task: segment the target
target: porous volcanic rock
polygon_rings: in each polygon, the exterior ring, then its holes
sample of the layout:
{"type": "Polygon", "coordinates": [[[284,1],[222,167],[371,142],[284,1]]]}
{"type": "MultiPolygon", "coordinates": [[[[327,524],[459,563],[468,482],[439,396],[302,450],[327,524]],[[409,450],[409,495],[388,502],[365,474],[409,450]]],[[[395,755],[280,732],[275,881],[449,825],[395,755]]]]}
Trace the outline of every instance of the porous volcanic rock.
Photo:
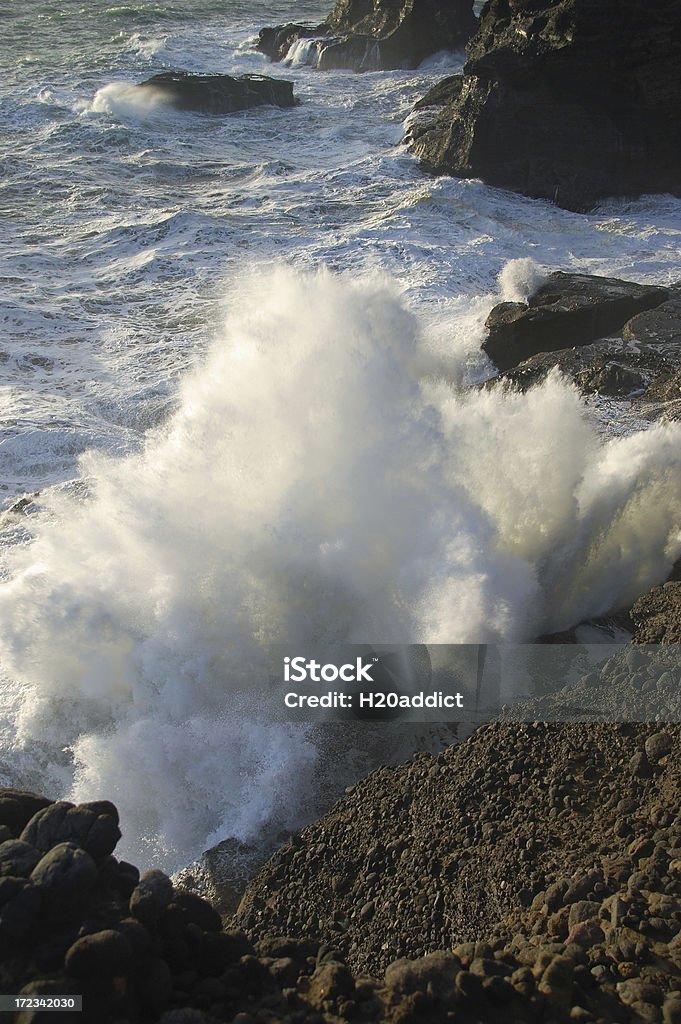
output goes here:
{"type": "Polygon", "coordinates": [[[428,123],[418,120],[412,128],[410,146],[426,168],[439,174],[473,177],[534,197],[548,199],[570,210],[585,212],[606,197],[658,192],[681,194],[681,82],[677,71],[681,58],[681,0],[658,0],[653,5],[630,0],[489,0],[482,12],[478,30],[467,46],[468,58],[463,75],[429,98],[435,109],[428,123]]]}
{"type": "Polygon", "coordinates": [[[372,4],[362,0],[339,0],[325,22],[315,27],[293,23],[261,29],[257,47],[274,61],[284,59],[293,43],[300,39],[316,39],[317,43],[311,47],[310,61],[321,69],[346,68],[361,71],[416,66],[427,57],[440,50],[462,48],[478,26],[473,10],[473,0],[391,0],[377,0],[372,4]]]}
{"type": "Polygon", "coordinates": [[[192,74],[184,72],[163,72],[139,84],[136,88],[147,91],[179,110],[222,115],[263,105],[271,105],[286,108],[295,106],[298,102],[293,95],[293,86],[291,82],[260,75],[249,74],[236,77],[220,74],[192,74]]]}

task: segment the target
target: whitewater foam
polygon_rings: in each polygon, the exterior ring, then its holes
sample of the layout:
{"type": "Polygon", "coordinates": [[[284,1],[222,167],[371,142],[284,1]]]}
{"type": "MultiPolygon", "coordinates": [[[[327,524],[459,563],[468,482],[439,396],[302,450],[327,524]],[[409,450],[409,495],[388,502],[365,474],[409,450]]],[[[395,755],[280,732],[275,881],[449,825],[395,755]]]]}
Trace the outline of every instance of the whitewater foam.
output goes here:
{"type": "Polygon", "coordinates": [[[527,302],[545,282],[548,276],[545,270],[531,258],[525,257],[507,261],[498,276],[498,283],[501,294],[502,301],[517,302],[527,302]]]}
{"type": "Polygon", "coordinates": [[[273,644],[517,642],[607,612],[664,578],[681,551],[681,424],[657,426],[631,437],[602,442],[576,390],[556,373],[525,395],[498,389],[457,393],[456,347],[448,375],[428,358],[430,339],[403,304],[396,284],[374,275],[358,281],[324,271],[304,275],[280,269],[239,284],[229,297],[227,323],[204,362],[181,389],[177,414],[149,435],[143,452],[117,459],[90,452],[79,465],[90,485],[87,500],[62,490],[46,493],[34,541],[8,553],[8,580],[0,593],[0,653],[18,705],[5,711],[5,740],[20,778],[74,799],[107,796],[118,803],[126,824],[126,855],[176,868],[216,840],[232,836],[248,841],[264,827],[292,827],[299,819],[317,754],[313,733],[266,718],[259,696],[269,677],[273,644]]]}
{"type": "Polygon", "coordinates": [[[178,114],[161,91],[150,86],[140,90],[136,85],[123,82],[113,82],[104,86],[97,91],[91,103],[82,103],[82,113],[109,114],[123,119],[132,118],[136,119],[154,117],[160,114],[178,114]]]}

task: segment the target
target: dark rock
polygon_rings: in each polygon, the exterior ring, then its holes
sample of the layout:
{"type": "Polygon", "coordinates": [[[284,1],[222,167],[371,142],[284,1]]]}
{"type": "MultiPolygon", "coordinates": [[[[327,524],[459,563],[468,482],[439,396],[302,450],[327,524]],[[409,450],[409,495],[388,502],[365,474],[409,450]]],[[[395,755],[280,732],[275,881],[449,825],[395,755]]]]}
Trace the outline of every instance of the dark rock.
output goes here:
{"type": "Polygon", "coordinates": [[[120,931],[108,929],[87,935],[77,940],[69,949],[65,958],[65,966],[69,974],[76,978],[90,978],[102,975],[108,977],[124,974],[132,962],[132,949],[126,937],[120,931]]]}
{"type": "Polygon", "coordinates": [[[29,877],[40,858],[42,854],[29,844],[18,840],[11,840],[0,844],[0,876],[29,877]]]}
{"type": "Polygon", "coordinates": [[[32,845],[38,850],[45,853],[59,843],[72,843],[78,845],[96,860],[106,857],[114,850],[120,836],[118,813],[114,805],[105,801],[75,805],[65,802],[54,803],[34,815],[21,833],[21,840],[32,845]]]}
{"type": "Polygon", "coordinates": [[[208,901],[193,893],[177,889],[173,894],[172,900],[168,905],[162,915],[162,930],[176,933],[190,924],[195,924],[203,930],[208,932],[221,930],[221,917],[208,901]]]}
{"type": "Polygon", "coordinates": [[[451,90],[451,99],[434,120],[412,140],[413,150],[430,170],[465,177],[480,177],[494,185],[553,201],[569,210],[586,211],[607,196],[680,191],[681,132],[678,66],[681,55],[679,0],[663,0],[651,7],[632,0],[552,0],[490,0],[483,9],[477,33],[469,43],[463,83],[451,90]]]}
{"type": "Polygon", "coordinates": [[[553,957],[543,973],[538,985],[538,990],[554,1001],[560,1006],[565,1007],[570,1006],[574,983],[574,964],[572,960],[565,956],[558,955],[553,957]]]}
{"type": "Polygon", "coordinates": [[[143,1003],[154,1013],[158,1013],[166,1008],[167,1004],[171,997],[173,988],[173,982],[171,970],[165,960],[158,957],[152,960],[145,972],[140,995],[143,1003]]]}
{"type": "Polygon", "coordinates": [[[662,1016],[663,1024],[681,1024],[681,993],[678,992],[667,996],[664,1002],[662,1010],[662,1016]]]}
{"type": "Polygon", "coordinates": [[[475,30],[477,23],[473,10],[473,0],[452,0],[445,4],[438,0],[378,0],[372,5],[363,0],[339,0],[325,23],[314,27],[291,23],[261,30],[257,46],[273,60],[284,60],[292,45],[299,40],[313,39],[317,41],[313,48],[313,62],[322,70],[333,68],[350,68],[360,71],[418,66],[425,58],[440,50],[462,48],[475,30]]]}
{"type": "Polygon", "coordinates": [[[417,111],[441,106],[452,99],[453,95],[458,93],[462,87],[463,83],[463,76],[459,74],[444,78],[434,86],[419,100],[415,104],[413,109],[417,111]]]}
{"type": "Polygon", "coordinates": [[[629,763],[629,769],[633,778],[646,779],[652,778],[653,773],[652,768],[644,751],[638,751],[631,759],[629,763]]]}
{"type": "Polygon", "coordinates": [[[614,360],[609,362],[594,374],[591,381],[591,386],[596,393],[612,397],[625,397],[633,393],[642,391],[644,387],[644,380],[643,375],[614,360]]]}
{"type": "Polygon", "coordinates": [[[183,72],[163,72],[139,84],[136,88],[148,91],[179,110],[221,115],[264,105],[270,105],[286,108],[295,106],[297,102],[293,94],[293,83],[260,75],[249,74],[235,77],[219,74],[202,75],[183,72]]]}
{"type": "Polygon", "coordinates": [[[620,330],[637,312],[663,303],[668,295],[667,289],[595,276],[554,272],[526,303],[502,303],[494,307],[485,322],[489,333],[482,347],[499,369],[506,370],[541,352],[553,352],[569,347],[582,346],[620,330]]]}
{"type": "Polygon", "coordinates": [[[25,792],[9,789],[2,789],[0,793],[0,824],[7,826],[10,830],[13,836],[18,837],[30,819],[39,811],[46,807],[52,802],[46,798],[29,792],[25,792]]]}
{"type": "Polygon", "coordinates": [[[130,864],[124,861],[118,861],[118,867],[116,884],[122,894],[129,898],[140,879],[140,873],[136,866],[130,864]]]}
{"type": "Polygon", "coordinates": [[[142,875],[129,900],[129,909],[132,916],[146,925],[154,925],[173,897],[173,888],[171,880],[162,872],[158,870],[152,870],[142,875]]]}
{"type": "Polygon", "coordinates": [[[37,888],[28,881],[22,878],[4,877],[0,879],[0,940],[4,943],[12,943],[22,938],[29,932],[37,918],[42,905],[42,898],[37,888]]]}
{"type": "Polygon", "coordinates": [[[116,930],[120,932],[126,939],[134,955],[135,961],[138,965],[143,963],[151,949],[152,944],[150,933],[140,922],[133,918],[124,918],[116,923],[116,930]]]}
{"type": "Polygon", "coordinates": [[[97,867],[91,856],[83,850],[72,843],[59,843],[43,856],[34,869],[31,875],[31,880],[51,907],[65,911],[69,909],[74,910],[87,899],[88,894],[97,880],[97,867]]]}
{"type": "Polygon", "coordinates": [[[288,23],[280,26],[265,28],[261,30],[258,37],[257,48],[273,61],[280,61],[284,59],[293,43],[300,39],[308,39],[327,35],[328,27],[324,24],[312,27],[295,23],[288,23]]]}
{"type": "MultiPolygon", "coordinates": [[[[681,416],[681,372],[675,370],[676,363],[681,361],[681,349],[664,355],[653,349],[627,346],[620,338],[610,338],[579,347],[566,348],[553,352],[541,352],[522,361],[517,366],[502,372],[482,385],[486,389],[509,383],[516,390],[524,391],[542,381],[555,369],[573,380],[583,395],[603,394],[616,398],[626,398],[634,402],[642,418],[655,419],[663,415],[668,419],[675,408],[681,416]]],[[[550,642],[571,642],[570,634],[563,634],[550,642]]],[[[623,626],[629,630],[630,622],[623,626]]]]}
{"type": "Polygon", "coordinates": [[[354,993],[355,984],[352,974],[346,965],[336,962],[330,961],[322,964],[315,970],[310,980],[310,985],[307,996],[312,1005],[322,1007],[326,1000],[336,1000],[340,998],[351,998],[354,993]]]}
{"type": "Polygon", "coordinates": [[[165,1012],[159,1020],[159,1024],[214,1024],[215,1018],[206,1014],[201,1010],[191,1007],[182,1007],[165,1012]]]}
{"type": "Polygon", "coordinates": [[[595,885],[602,880],[602,873],[598,870],[587,872],[576,879],[569,884],[563,896],[563,902],[567,905],[579,902],[583,902],[587,896],[593,893],[595,885]]]}
{"type": "Polygon", "coordinates": [[[252,955],[254,951],[251,943],[242,932],[234,931],[208,931],[203,934],[200,949],[200,958],[201,968],[204,973],[218,976],[229,966],[239,961],[242,956],[252,955]]]}
{"type": "Polygon", "coordinates": [[[598,917],[601,905],[590,900],[580,900],[570,905],[568,923],[570,928],[579,923],[589,921],[598,917]]]}
{"type": "Polygon", "coordinates": [[[604,936],[603,930],[597,920],[592,919],[590,920],[583,920],[573,925],[570,929],[567,939],[567,944],[575,944],[586,949],[603,942],[604,936]]]}
{"type": "Polygon", "coordinates": [[[667,346],[671,344],[681,346],[681,299],[674,297],[669,301],[665,302],[654,309],[645,311],[634,316],[625,326],[623,330],[623,337],[625,341],[648,346],[667,346]]]}
{"type": "Polygon", "coordinates": [[[404,959],[394,962],[386,968],[384,984],[387,989],[406,994],[428,990],[438,997],[445,998],[451,995],[453,985],[461,967],[460,961],[454,954],[445,952],[435,952],[422,958],[412,961],[404,959]]]}
{"type": "Polygon", "coordinates": [[[649,737],[645,743],[645,751],[648,758],[652,764],[656,764],[672,751],[673,743],[671,736],[665,732],[658,732],[649,737]]]}
{"type": "Polygon", "coordinates": [[[336,69],[352,70],[362,72],[380,70],[382,61],[380,44],[371,36],[363,35],[354,35],[349,37],[336,39],[332,37],[320,44],[317,51],[316,64],[317,68],[322,71],[336,69]]]}

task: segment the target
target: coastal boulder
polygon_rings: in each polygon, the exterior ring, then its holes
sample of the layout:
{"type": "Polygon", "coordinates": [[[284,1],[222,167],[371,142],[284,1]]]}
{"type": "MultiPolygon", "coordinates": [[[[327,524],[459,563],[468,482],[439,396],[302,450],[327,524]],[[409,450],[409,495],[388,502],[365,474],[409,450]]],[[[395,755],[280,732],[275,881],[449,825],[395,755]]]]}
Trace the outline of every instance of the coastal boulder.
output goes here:
{"type": "Polygon", "coordinates": [[[293,83],[260,75],[249,74],[236,77],[220,74],[201,75],[182,72],[165,72],[154,76],[137,86],[179,110],[222,115],[263,105],[270,105],[285,108],[296,106],[297,102],[293,94],[293,83]]]}
{"type": "Polygon", "coordinates": [[[659,0],[654,5],[628,0],[490,0],[484,7],[477,32],[467,47],[468,59],[463,73],[437,95],[428,97],[433,117],[414,121],[409,142],[425,168],[440,174],[475,178],[534,197],[548,199],[565,208],[584,213],[608,196],[635,196],[656,191],[681,195],[681,81],[677,72],[681,58],[681,0],[659,0]]]}
{"type": "Polygon", "coordinates": [[[506,370],[539,353],[552,352],[585,345],[618,332],[637,314],[664,304],[670,293],[663,287],[642,285],[611,278],[556,271],[526,302],[502,302],[493,308],[486,321],[488,334],[482,348],[500,370],[506,370]]]}
{"type": "Polygon", "coordinates": [[[372,5],[363,0],[339,0],[325,22],[315,27],[292,23],[260,30],[257,47],[274,61],[286,59],[293,44],[300,40],[311,40],[303,62],[314,64],[321,70],[344,68],[360,71],[415,67],[427,57],[440,50],[462,48],[475,30],[477,23],[473,10],[473,0],[396,0],[376,0],[372,5]]]}

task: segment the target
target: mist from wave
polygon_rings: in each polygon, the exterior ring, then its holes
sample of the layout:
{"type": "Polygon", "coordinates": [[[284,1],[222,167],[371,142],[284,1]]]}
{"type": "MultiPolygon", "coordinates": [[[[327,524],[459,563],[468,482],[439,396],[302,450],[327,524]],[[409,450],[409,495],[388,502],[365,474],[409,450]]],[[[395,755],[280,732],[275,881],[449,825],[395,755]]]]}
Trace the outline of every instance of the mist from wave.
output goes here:
{"type": "MultiPolygon", "coordinates": [[[[91,453],[80,461],[88,497],[61,489],[47,493],[33,542],[8,553],[9,580],[0,597],[0,654],[16,690],[5,733],[17,774],[76,800],[106,793],[118,803],[126,824],[127,856],[175,868],[226,835],[250,840],[266,825],[296,823],[317,752],[307,730],[267,720],[260,700],[273,644],[519,642],[608,611],[664,578],[681,551],[681,424],[658,426],[626,438],[603,442],[575,388],[555,374],[526,394],[496,390],[457,390],[457,346],[448,350],[405,307],[398,284],[375,274],[360,281],[324,270],[305,274],[282,268],[240,283],[229,298],[227,322],[204,361],[181,389],[178,412],[134,455],[119,459],[91,453]]],[[[508,294],[533,288],[539,277],[525,263],[508,271],[501,284],[508,294]]]]}

